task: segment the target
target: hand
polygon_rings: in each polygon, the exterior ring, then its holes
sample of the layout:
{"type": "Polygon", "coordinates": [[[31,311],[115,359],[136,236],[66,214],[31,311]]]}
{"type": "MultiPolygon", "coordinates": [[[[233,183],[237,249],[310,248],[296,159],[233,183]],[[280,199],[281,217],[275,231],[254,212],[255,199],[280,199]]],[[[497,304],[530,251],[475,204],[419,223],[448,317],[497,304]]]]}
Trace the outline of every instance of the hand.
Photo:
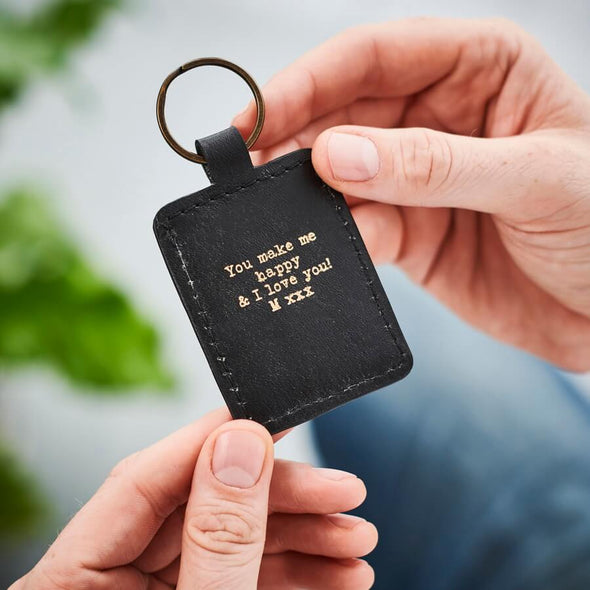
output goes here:
{"type": "MultiPolygon", "coordinates": [[[[325,182],[345,194],[365,242],[375,262],[393,262],[467,321],[498,338],[571,370],[590,370],[590,99],[550,59],[534,39],[507,21],[418,19],[350,29],[309,53],[271,80],[264,92],[268,118],[256,146],[262,161],[296,148],[312,146],[313,165],[325,182]]],[[[255,110],[252,105],[233,122],[246,135],[253,125],[255,110]]]]}
{"type": "Polygon", "coordinates": [[[190,425],[149,448],[122,460],[92,499],[74,517],[35,568],[9,590],[121,589],[147,590],[216,588],[238,590],[306,588],[328,590],[362,589],[371,587],[374,573],[365,562],[354,558],[373,550],[377,536],[374,526],[359,518],[335,513],[358,506],[366,496],[363,483],[351,474],[284,461],[273,463],[273,441],[263,426],[244,420],[229,422],[227,410],[219,410],[190,425]]]}

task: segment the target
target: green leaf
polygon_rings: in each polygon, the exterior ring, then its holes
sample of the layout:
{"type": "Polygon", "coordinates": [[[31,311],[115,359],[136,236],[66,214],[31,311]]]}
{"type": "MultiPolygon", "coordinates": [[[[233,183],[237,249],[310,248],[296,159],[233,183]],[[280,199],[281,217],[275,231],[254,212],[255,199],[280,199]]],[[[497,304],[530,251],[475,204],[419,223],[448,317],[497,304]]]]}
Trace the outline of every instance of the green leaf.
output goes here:
{"type": "Polygon", "coordinates": [[[0,204],[0,367],[17,367],[33,362],[50,364],[76,383],[113,390],[141,386],[150,386],[162,389],[170,388],[172,379],[160,360],[158,337],[153,327],[135,311],[123,293],[95,274],[60,228],[49,209],[48,202],[23,188],[11,192],[0,204]]]}
{"type": "Polygon", "coordinates": [[[32,477],[21,469],[14,458],[5,447],[0,444],[0,539],[7,537],[15,538],[33,532],[47,516],[49,511],[32,477]]]}
{"type": "Polygon", "coordinates": [[[120,0],[53,0],[43,6],[31,15],[25,17],[16,15],[4,8],[0,7],[0,111],[16,100],[29,82],[36,76],[63,68],[71,51],[89,39],[102,23],[107,15],[121,4],[120,0]]]}

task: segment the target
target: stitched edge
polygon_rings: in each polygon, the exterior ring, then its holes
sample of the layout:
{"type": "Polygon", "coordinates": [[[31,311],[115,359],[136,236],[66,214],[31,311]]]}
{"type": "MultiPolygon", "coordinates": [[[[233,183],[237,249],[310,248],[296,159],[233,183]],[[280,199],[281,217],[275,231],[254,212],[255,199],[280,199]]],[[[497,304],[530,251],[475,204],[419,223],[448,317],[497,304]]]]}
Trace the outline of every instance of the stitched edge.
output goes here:
{"type": "Polygon", "coordinates": [[[184,209],[178,211],[166,217],[164,221],[168,222],[177,217],[185,214],[201,206],[209,203],[212,201],[229,196],[242,191],[259,182],[267,181],[267,180],[279,177],[296,168],[301,166],[309,160],[305,160],[285,167],[275,174],[268,174],[254,179],[246,183],[234,187],[230,190],[212,195],[205,200],[194,204],[184,209]]]}
{"type": "Polygon", "coordinates": [[[383,377],[400,369],[404,364],[407,353],[401,346],[395,333],[391,325],[385,317],[383,309],[381,306],[378,295],[373,286],[374,282],[369,275],[369,270],[362,258],[362,253],[357,244],[357,239],[350,229],[350,223],[342,214],[342,206],[338,204],[336,195],[332,189],[327,184],[322,183],[323,188],[327,191],[331,198],[337,213],[348,233],[348,236],[357,254],[361,268],[366,278],[366,284],[372,294],[371,298],[374,302],[386,328],[392,338],[397,349],[402,359],[397,365],[388,369],[383,373],[359,381],[346,387],[338,393],[332,394],[319,399],[294,406],[290,408],[280,416],[263,421],[263,425],[273,424],[304,409],[308,408],[341,396],[345,393],[360,386],[383,377]]]}
{"type": "Polygon", "coordinates": [[[383,377],[398,370],[404,364],[401,361],[399,364],[386,370],[385,372],[362,380],[348,386],[339,392],[324,397],[319,399],[292,407],[280,416],[266,420],[262,422],[263,425],[272,424],[277,422],[306,408],[308,408],[341,396],[345,393],[360,386],[383,377]]]}
{"type": "MultiPolygon", "coordinates": [[[[235,379],[226,357],[220,350],[220,346],[215,336],[208,314],[204,310],[185,261],[174,230],[164,224],[160,224],[165,230],[166,236],[172,243],[179,257],[182,269],[187,278],[187,282],[193,294],[192,296],[198,307],[197,315],[201,316],[203,322],[202,326],[210,338],[208,344],[215,348],[216,360],[222,369],[221,374],[228,382],[229,386],[228,391],[233,394],[236,402],[241,408],[247,418],[253,419],[246,407],[246,400],[242,399],[239,387],[235,379]]],[[[242,191],[257,183],[279,177],[307,163],[308,157],[300,162],[284,167],[273,174],[266,174],[250,181],[236,186],[223,192],[214,194],[208,198],[176,212],[163,218],[166,223],[179,216],[183,216],[199,207],[218,199],[225,198],[242,191]]]]}
{"type": "Polygon", "coordinates": [[[246,402],[241,397],[238,385],[228,364],[226,356],[220,351],[219,343],[216,338],[207,312],[203,308],[199,296],[189,272],[183,255],[176,237],[176,232],[171,229],[167,229],[166,234],[174,246],[179,257],[182,268],[188,280],[187,284],[189,285],[193,294],[192,297],[196,302],[199,310],[197,313],[203,320],[203,327],[210,339],[207,343],[214,348],[216,356],[216,360],[220,365],[222,369],[222,375],[227,379],[230,386],[229,391],[234,395],[236,402],[243,410],[247,418],[252,419],[246,409],[246,402]]]}
{"type": "Polygon", "coordinates": [[[337,203],[337,199],[333,190],[327,184],[322,183],[324,188],[328,193],[332,199],[335,208],[344,226],[347,230],[349,238],[356,252],[362,270],[366,278],[366,284],[372,294],[371,297],[375,302],[376,306],[385,326],[393,340],[398,351],[402,357],[406,357],[406,352],[402,349],[390,323],[386,320],[378,295],[373,286],[374,282],[370,276],[368,267],[363,260],[362,253],[357,243],[357,239],[350,229],[350,223],[342,214],[342,206],[337,203]]]}
{"type": "MultiPolygon", "coordinates": [[[[163,226],[167,236],[173,244],[181,262],[182,268],[188,280],[187,283],[190,287],[199,309],[198,313],[203,319],[203,328],[212,340],[208,343],[216,349],[216,360],[222,367],[222,376],[226,378],[230,384],[229,391],[233,393],[237,404],[243,409],[249,419],[253,419],[246,411],[247,401],[241,398],[238,385],[224,355],[219,352],[219,344],[216,339],[207,314],[203,308],[188,269],[174,231],[170,228],[163,226]]],[[[350,223],[342,214],[342,206],[337,203],[335,193],[329,186],[322,182],[322,188],[327,191],[332,200],[335,209],[343,225],[347,230],[349,239],[353,246],[358,257],[360,266],[367,280],[366,285],[372,294],[371,298],[374,302],[386,328],[392,338],[397,349],[403,360],[407,355],[406,351],[402,349],[390,323],[386,319],[377,294],[373,286],[374,281],[370,277],[368,273],[369,269],[363,260],[361,251],[357,244],[357,240],[350,228],[350,223]]],[[[308,162],[307,158],[300,162],[283,168],[276,173],[264,175],[226,191],[214,194],[205,200],[201,201],[165,217],[166,222],[183,215],[213,201],[228,197],[244,190],[257,183],[280,177],[308,162]]],[[[365,384],[383,377],[398,370],[405,363],[402,359],[395,367],[391,367],[382,373],[359,381],[346,387],[340,391],[321,398],[292,407],[279,416],[263,421],[263,425],[275,423],[306,408],[334,399],[351,390],[365,384]]]]}

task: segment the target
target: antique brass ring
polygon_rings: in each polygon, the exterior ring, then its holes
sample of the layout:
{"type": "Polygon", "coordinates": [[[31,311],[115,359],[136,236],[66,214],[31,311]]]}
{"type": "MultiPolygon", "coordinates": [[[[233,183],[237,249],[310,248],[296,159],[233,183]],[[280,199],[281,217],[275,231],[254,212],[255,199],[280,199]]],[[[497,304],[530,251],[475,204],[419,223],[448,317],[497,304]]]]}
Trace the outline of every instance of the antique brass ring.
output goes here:
{"type": "Polygon", "coordinates": [[[174,79],[192,69],[203,66],[215,66],[225,68],[237,74],[246,82],[253,94],[257,108],[257,117],[255,126],[246,142],[248,149],[252,147],[261,133],[265,116],[265,107],[261,91],[254,80],[247,72],[237,65],[224,59],[213,57],[195,59],[186,63],[168,75],[162,84],[158,94],[156,106],[156,114],[159,128],[164,138],[171,148],[184,158],[200,164],[206,164],[206,160],[200,155],[183,148],[174,138],[168,128],[165,118],[165,105],[168,88],[174,79]]]}

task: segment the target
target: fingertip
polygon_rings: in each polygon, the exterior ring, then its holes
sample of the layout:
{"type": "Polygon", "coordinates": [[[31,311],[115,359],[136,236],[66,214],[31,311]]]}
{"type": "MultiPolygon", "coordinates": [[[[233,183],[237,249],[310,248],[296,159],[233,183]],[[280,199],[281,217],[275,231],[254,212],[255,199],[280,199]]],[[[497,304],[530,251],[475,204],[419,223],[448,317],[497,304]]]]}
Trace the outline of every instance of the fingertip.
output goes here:
{"type": "Polygon", "coordinates": [[[367,489],[365,484],[363,480],[359,478],[357,478],[358,484],[357,484],[359,491],[359,499],[358,503],[355,507],[355,508],[363,504],[366,499],[367,495],[367,489]]]}
{"type": "Polygon", "coordinates": [[[241,111],[234,116],[231,122],[231,125],[236,127],[244,137],[246,137],[251,127],[253,126],[255,118],[255,104],[252,99],[241,111]]]}
{"type": "Polygon", "coordinates": [[[370,554],[376,547],[378,543],[379,539],[379,533],[377,527],[371,522],[367,521],[363,526],[364,527],[366,536],[368,540],[368,549],[365,554],[366,555],[370,554]]]}
{"type": "Polygon", "coordinates": [[[317,478],[320,485],[320,490],[331,489],[338,490],[337,496],[341,506],[337,509],[341,512],[351,511],[361,505],[365,500],[367,496],[367,490],[364,481],[354,474],[344,471],[334,469],[318,468],[311,468],[311,473],[317,478]],[[324,484],[329,483],[328,489],[324,484]]]}
{"type": "Polygon", "coordinates": [[[224,406],[208,412],[204,417],[194,422],[199,423],[203,421],[216,421],[223,420],[223,423],[230,422],[232,418],[228,408],[224,406]]]}
{"type": "Polygon", "coordinates": [[[376,578],[374,570],[370,564],[363,560],[364,566],[362,571],[366,581],[366,586],[368,590],[374,586],[376,578]]]}
{"type": "Polygon", "coordinates": [[[360,578],[359,583],[359,587],[366,588],[368,590],[374,586],[375,580],[375,574],[374,570],[371,565],[367,562],[363,560],[358,560],[358,565],[355,566],[358,577],[360,578]]]}
{"type": "Polygon", "coordinates": [[[312,161],[317,172],[327,184],[343,192],[349,191],[351,195],[367,198],[371,198],[371,192],[368,188],[378,176],[381,169],[381,159],[377,144],[372,136],[373,128],[344,125],[333,127],[324,131],[317,137],[312,149],[312,161]]]}
{"type": "Polygon", "coordinates": [[[316,138],[312,146],[312,163],[314,168],[317,173],[325,182],[331,186],[335,184],[328,156],[328,144],[329,138],[332,133],[332,129],[328,129],[320,133],[316,138]]]}
{"type": "Polygon", "coordinates": [[[220,426],[208,437],[214,441],[222,434],[226,432],[236,432],[243,431],[254,434],[260,438],[264,443],[269,451],[272,453],[274,449],[273,438],[267,429],[260,424],[252,420],[244,419],[235,419],[225,423],[220,426]]]}
{"type": "Polygon", "coordinates": [[[362,505],[366,499],[367,495],[367,489],[365,484],[362,479],[356,477],[340,481],[339,485],[341,489],[339,493],[339,501],[340,505],[339,510],[342,512],[347,512],[355,509],[362,505]]]}
{"type": "Polygon", "coordinates": [[[274,445],[270,433],[261,425],[253,421],[241,419],[230,421],[221,425],[212,432],[207,439],[197,462],[194,475],[195,481],[199,481],[201,486],[206,479],[212,482],[216,481],[226,486],[245,489],[254,488],[262,480],[268,485],[272,474],[274,459],[274,445]]]}
{"type": "Polygon", "coordinates": [[[354,579],[354,587],[368,590],[375,584],[375,572],[368,562],[362,559],[350,558],[352,559],[343,559],[338,562],[340,565],[346,567],[348,571],[348,577],[351,583],[354,579]]]}
{"type": "Polygon", "coordinates": [[[371,553],[377,545],[378,541],[378,531],[375,525],[361,517],[355,515],[338,513],[325,516],[334,526],[338,527],[340,533],[345,533],[334,541],[343,552],[348,552],[347,556],[354,557],[362,557],[371,553]]]}
{"type": "Polygon", "coordinates": [[[357,476],[350,474],[351,476],[338,481],[339,486],[343,488],[340,492],[340,499],[343,503],[345,497],[348,503],[339,510],[342,511],[349,511],[358,507],[363,504],[367,496],[367,489],[363,480],[357,476]],[[348,490],[346,496],[344,494],[344,489],[348,490]]]}
{"type": "Polygon", "coordinates": [[[273,442],[276,443],[278,442],[291,433],[294,429],[294,427],[292,427],[272,435],[273,442]]]}

